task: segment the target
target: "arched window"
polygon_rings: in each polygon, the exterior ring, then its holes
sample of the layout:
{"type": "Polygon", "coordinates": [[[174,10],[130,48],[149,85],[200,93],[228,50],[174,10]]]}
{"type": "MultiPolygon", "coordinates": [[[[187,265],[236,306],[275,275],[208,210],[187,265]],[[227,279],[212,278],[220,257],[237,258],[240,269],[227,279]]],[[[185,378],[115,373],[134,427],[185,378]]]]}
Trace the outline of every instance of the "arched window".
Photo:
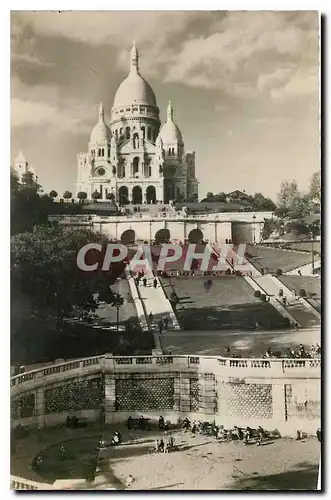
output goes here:
{"type": "Polygon", "coordinates": [[[134,176],[139,173],[139,158],[137,157],[136,156],[133,160],[133,176],[134,176]]]}
{"type": "Polygon", "coordinates": [[[141,129],[143,133],[143,140],[145,140],[145,127],[143,126],[142,125],[141,129]]]}
{"type": "Polygon", "coordinates": [[[123,128],[120,128],[119,132],[120,138],[123,136],[123,128]]]}
{"type": "Polygon", "coordinates": [[[118,138],[118,130],[115,130],[115,135],[117,141],[118,138]]]}
{"type": "Polygon", "coordinates": [[[172,153],[173,157],[175,154],[175,150],[176,149],[172,148],[172,153]]]}
{"type": "Polygon", "coordinates": [[[151,129],[152,128],[148,127],[147,132],[147,139],[150,140],[151,140],[151,129]]]}
{"type": "Polygon", "coordinates": [[[108,157],[110,157],[110,148],[108,148],[108,157]]]}
{"type": "Polygon", "coordinates": [[[169,148],[168,151],[168,156],[171,156],[171,148],[169,148]]]}
{"type": "Polygon", "coordinates": [[[126,127],[126,139],[130,139],[130,127],[126,127]]]}

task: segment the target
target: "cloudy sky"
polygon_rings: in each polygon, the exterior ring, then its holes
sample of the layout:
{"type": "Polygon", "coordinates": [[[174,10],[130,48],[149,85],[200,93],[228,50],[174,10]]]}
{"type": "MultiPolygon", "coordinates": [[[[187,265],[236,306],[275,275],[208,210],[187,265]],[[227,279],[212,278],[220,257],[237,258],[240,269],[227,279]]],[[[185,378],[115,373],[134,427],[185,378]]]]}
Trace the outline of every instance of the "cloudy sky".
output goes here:
{"type": "Polygon", "coordinates": [[[109,117],[115,91],[128,72],[129,56],[132,40],[136,40],[139,51],[141,72],[154,89],[163,122],[169,98],[175,106],[175,118],[183,133],[186,150],[196,150],[196,172],[200,182],[200,194],[238,189],[252,193],[259,191],[275,199],[282,179],[296,179],[302,189],[307,189],[310,177],[319,167],[319,48],[318,15],[314,12],[200,12],[129,12],[27,12],[12,12],[11,19],[11,149],[12,163],[20,148],[36,171],[45,190],[56,189],[61,195],[65,189],[73,190],[77,171],[76,154],[86,150],[90,132],[97,119],[99,101],[103,101],[109,117]]]}

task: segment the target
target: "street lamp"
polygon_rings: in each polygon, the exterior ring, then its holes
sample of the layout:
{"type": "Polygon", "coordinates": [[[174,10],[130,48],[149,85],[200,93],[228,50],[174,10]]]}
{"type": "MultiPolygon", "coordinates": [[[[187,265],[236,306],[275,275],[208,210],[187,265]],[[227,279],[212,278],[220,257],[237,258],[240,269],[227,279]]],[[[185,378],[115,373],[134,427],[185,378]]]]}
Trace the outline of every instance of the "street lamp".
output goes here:
{"type": "Polygon", "coordinates": [[[312,250],[311,249],[312,253],[312,274],[314,274],[314,235],[312,230],[310,234],[311,238],[312,250]]]}
{"type": "Polygon", "coordinates": [[[255,225],[256,221],[256,217],[254,213],[253,220],[253,243],[255,247],[256,241],[256,229],[255,225]]]}

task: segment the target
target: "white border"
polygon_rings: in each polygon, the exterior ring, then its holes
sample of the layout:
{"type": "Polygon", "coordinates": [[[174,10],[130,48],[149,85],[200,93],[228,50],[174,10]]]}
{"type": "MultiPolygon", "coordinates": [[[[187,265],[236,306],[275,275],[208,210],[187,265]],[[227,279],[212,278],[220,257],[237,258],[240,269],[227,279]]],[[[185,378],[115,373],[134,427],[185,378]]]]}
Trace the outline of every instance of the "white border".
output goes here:
{"type": "MultiPolygon", "coordinates": [[[[109,10],[110,2],[97,0],[93,2],[79,1],[40,1],[29,2],[21,0],[9,2],[3,0],[0,7],[0,22],[1,81],[1,91],[0,95],[2,152],[3,152],[1,171],[3,174],[0,185],[1,193],[0,197],[1,209],[2,235],[1,256],[1,261],[4,271],[2,282],[4,289],[1,302],[2,308],[2,331],[3,337],[2,348],[3,356],[0,366],[2,372],[0,378],[2,389],[1,393],[3,401],[1,416],[2,443],[1,450],[3,455],[1,471],[3,477],[0,483],[2,498],[10,496],[9,487],[9,407],[8,403],[10,399],[9,394],[9,292],[9,247],[7,243],[9,238],[9,175],[10,155],[10,131],[9,127],[10,115],[9,101],[10,85],[9,81],[10,67],[9,61],[10,43],[9,10],[109,10]]],[[[282,0],[275,1],[257,0],[249,2],[236,0],[221,3],[215,0],[206,0],[202,2],[180,2],[176,0],[158,1],[158,2],[147,0],[143,3],[127,0],[122,0],[114,10],[318,10],[325,14],[330,14],[330,2],[319,0],[314,2],[282,0]]],[[[331,221],[328,205],[324,206],[326,222],[325,228],[326,237],[329,232],[331,221]]],[[[327,73],[327,54],[326,47],[330,48],[328,32],[325,32],[325,77],[327,73]]],[[[326,177],[326,159],[324,165],[325,175],[324,179],[327,180],[327,187],[324,192],[325,201],[330,195],[329,181],[326,177]]],[[[329,307],[331,299],[330,295],[326,298],[325,310],[331,310],[329,307]]],[[[330,144],[329,133],[323,137],[326,143],[330,144]]],[[[328,285],[330,274],[328,268],[325,277],[328,285]]],[[[325,243],[325,255],[328,255],[328,239],[325,243]]],[[[329,392],[323,396],[329,402],[331,398],[329,392]]],[[[331,359],[329,348],[324,359],[331,359]]],[[[329,330],[325,324],[325,342],[329,330]]],[[[330,384],[326,383],[324,387],[327,391],[330,384]]],[[[39,498],[46,497],[47,493],[39,495],[39,498]]],[[[328,115],[329,108],[323,111],[328,115]]],[[[179,494],[171,493],[175,498],[179,494]]],[[[204,493],[197,496],[204,497],[204,493]]]]}

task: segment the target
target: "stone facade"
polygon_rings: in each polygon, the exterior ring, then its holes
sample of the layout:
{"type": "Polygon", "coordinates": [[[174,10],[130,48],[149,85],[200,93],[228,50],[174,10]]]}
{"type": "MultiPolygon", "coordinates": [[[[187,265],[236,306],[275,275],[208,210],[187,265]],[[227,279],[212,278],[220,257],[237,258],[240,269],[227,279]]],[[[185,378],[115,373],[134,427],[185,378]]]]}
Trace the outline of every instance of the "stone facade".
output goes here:
{"type": "Polygon", "coordinates": [[[88,152],[79,153],[77,159],[78,163],[77,192],[86,192],[89,199],[93,198],[93,193],[97,192],[100,200],[112,199],[121,205],[129,203],[137,204],[162,202],[167,203],[171,200],[185,200],[198,201],[198,184],[195,174],[195,153],[185,152],[182,135],[174,119],[173,106],[169,103],[167,113],[167,120],[160,129],[159,110],[153,90],[145,79],[140,75],[138,52],[134,44],[131,52],[130,73],[117,90],[112,108],[110,121],[106,123],[103,105],[99,107],[99,119],[92,131],[88,146],[88,152]]]}
{"type": "Polygon", "coordinates": [[[320,364],[318,360],[272,360],[265,362],[261,360],[190,356],[113,357],[107,356],[80,360],[19,375],[11,379],[12,405],[12,425],[55,425],[64,421],[68,413],[94,420],[101,418],[107,423],[122,421],[130,415],[144,415],[157,419],[160,414],[175,422],[185,416],[226,425],[253,426],[261,425],[267,428],[277,428],[283,433],[293,435],[294,429],[315,432],[320,423],[320,364]]]}

